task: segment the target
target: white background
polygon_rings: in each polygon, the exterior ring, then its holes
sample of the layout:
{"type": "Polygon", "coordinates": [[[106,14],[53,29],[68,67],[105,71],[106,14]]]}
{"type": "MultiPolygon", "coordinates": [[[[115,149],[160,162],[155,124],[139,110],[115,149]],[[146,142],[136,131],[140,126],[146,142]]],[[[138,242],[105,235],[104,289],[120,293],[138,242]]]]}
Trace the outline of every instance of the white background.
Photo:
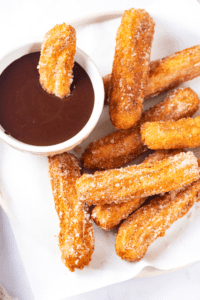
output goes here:
{"type": "MultiPolygon", "coordinates": [[[[39,0],[32,1],[24,0],[15,1],[13,0],[0,1],[0,25],[1,47],[1,54],[6,53],[13,45],[18,43],[20,39],[23,40],[27,38],[43,35],[49,28],[48,24],[50,15],[59,18],[60,14],[64,15],[62,8],[64,2],[69,4],[66,13],[70,20],[93,13],[111,10],[119,10],[134,7],[142,7],[157,1],[134,1],[124,0],[123,2],[119,1],[111,1],[103,0],[99,1],[89,0],[80,1],[76,0],[39,0]]],[[[72,300],[109,299],[181,299],[200,299],[200,263],[194,263],[192,265],[171,273],[157,277],[138,279],[134,279],[107,287],[81,295],[68,298],[72,300]]],[[[0,282],[11,296],[16,297],[20,300],[30,300],[34,299],[31,291],[31,288],[22,263],[9,222],[1,208],[0,210],[0,282]]]]}

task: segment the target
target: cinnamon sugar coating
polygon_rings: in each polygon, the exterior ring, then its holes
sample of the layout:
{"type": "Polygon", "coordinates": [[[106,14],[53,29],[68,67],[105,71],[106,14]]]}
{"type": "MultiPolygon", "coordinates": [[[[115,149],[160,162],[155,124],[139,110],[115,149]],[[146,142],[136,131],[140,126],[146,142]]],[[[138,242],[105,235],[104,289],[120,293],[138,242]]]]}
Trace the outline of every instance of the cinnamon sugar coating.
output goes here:
{"type": "Polygon", "coordinates": [[[140,208],[125,220],[120,227],[116,238],[115,245],[116,254],[122,258],[132,262],[136,262],[143,258],[148,248],[154,240],[165,235],[165,231],[177,220],[185,215],[197,200],[199,202],[200,180],[198,180],[180,190],[173,191],[162,196],[158,196],[147,204],[140,208]]]}
{"type": "MultiPolygon", "coordinates": [[[[197,77],[200,75],[200,44],[195,46],[182,50],[166,57],[152,62],[150,62],[150,67],[149,76],[144,98],[147,99],[154,97],[160,94],[160,93],[168,91],[176,87],[182,83],[197,77]]],[[[104,76],[103,78],[105,93],[105,101],[108,97],[109,84],[110,85],[111,74],[104,76]]]]}
{"type": "Polygon", "coordinates": [[[124,12],[118,32],[117,30],[115,53],[113,64],[110,87],[109,95],[110,117],[113,124],[117,129],[126,129],[132,127],[139,119],[141,115],[143,107],[142,105],[144,98],[144,93],[146,89],[149,71],[149,67],[150,55],[153,38],[155,24],[153,20],[145,10],[141,9],[131,9],[124,12]]]}
{"type": "Polygon", "coordinates": [[[90,205],[99,205],[115,203],[118,204],[124,202],[130,201],[139,197],[145,197],[171,191],[182,187],[185,185],[190,183],[199,178],[199,172],[197,160],[191,151],[186,153],[182,152],[181,153],[158,162],[150,163],[144,163],[140,165],[135,165],[124,168],[97,172],[93,175],[85,174],[76,180],[76,188],[79,200],[90,205]]]}
{"type": "Polygon", "coordinates": [[[140,127],[144,122],[173,120],[175,121],[181,118],[191,117],[199,108],[199,100],[197,94],[189,88],[185,88],[183,89],[178,89],[170,93],[166,99],[143,113],[141,118],[137,125],[131,128],[131,129],[115,131],[107,136],[93,142],[89,145],[83,154],[81,160],[83,160],[86,167],[93,169],[109,169],[121,167],[132,160],[148,148],[142,143],[140,132],[140,127]]]}
{"type": "Polygon", "coordinates": [[[57,212],[60,222],[59,245],[61,252],[62,261],[69,269],[72,273],[76,269],[82,269],[89,264],[94,248],[93,228],[88,205],[79,201],[76,192],[75,186],[76,180],[80,177],[79,162],[72,154],[66,153],[49,157],[49,171],[53,195],[55,203],[55,208],[57,212]]]}
{"type": "Polygon", "coordinates": [[[179,149],[184,147],[187,148],[194,148],[200,146],[200,116],[193,118],[181,119],[175,122],[171,121],[161,122],[148,122],[143,124],[141,128],[142,141],[151,149],[179,149]]]}
{"type": "Polygon", "coordinates": [[[76,34],[75,30],[71,25],[67,25],[64,23],[56,26],[46,33],[44,40],[42,44],[41,53],[38,69],[39,69],[40,79],[40,83],[43,89],[50,94],[53,94],[60,98],[64,98],[70,94],[70,86],[73,80],[72,70],[74,63],[74,57],[76,50],[76,34]]]}
{"type": "Polygon", "coordinates": [[[107,231],[108,231],[116,227],[120,222],[128,217],[132,212],[136,210],[146,201],[147,197],[142,197],[144,198],[138,198],[130,201],[117,204],[113,203],[114,204],[109,204],[99,205],[95,206],[92,211],[92,218],[96,224],[97,225],[103,229],[107,231]]]}
{"type": "MultiPolygon", "coordinates": [[[[92,218],[98,226],[107,231],[112,229],[117,226],[120,222],[128,217],[132,212],[136,210],[144,203],[147,198],[148,197],[143,197],[145,198],[140,198],[132,200],[128,202],[124,202],[119,204],[114,204],[98,205],[93,208],[92,213],[92,218]]],[[[180,150],[172,150],[166,151],[168,150],[164,151],[158,151],[147,157],[143,162],[144,163],[148,163],[146,162],[152,163],[177,154],[181,152],[180,150]]]]}
{"type": "Polygon", "coordinates": [[[145,96],[145,98],[151,98],[161,93],[172,89],[176,87],[182,83],[197,77],[200,75],[200,45],[197,45],[190,48],[184,49],[162,59],[158,60],[152,62],[149,75],[149,79],[145,96]]]}

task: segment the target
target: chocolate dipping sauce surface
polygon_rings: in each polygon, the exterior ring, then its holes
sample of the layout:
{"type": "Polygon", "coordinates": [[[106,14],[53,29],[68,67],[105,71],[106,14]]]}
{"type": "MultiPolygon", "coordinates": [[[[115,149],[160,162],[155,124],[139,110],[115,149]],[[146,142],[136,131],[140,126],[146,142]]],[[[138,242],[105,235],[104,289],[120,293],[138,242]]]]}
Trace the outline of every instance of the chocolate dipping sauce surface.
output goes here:
{"type": "Polygon", "coordinates": [[[38,65],[40,54],[39,52],[34,52],[26,55],[20,58],[7,67],[0,76],[0,123],[6,132],[18,140],[31,145],[44,146],[54,145],[65,141],[76,135],[85,125],[91,116],[94,104],[94,91],[89,77],[83,68],[79,64],[75,62],[73,70],[74,78],[71,88],[71,96],[61,99],[44,91],[40,85],[39,80],[38,65]]]}

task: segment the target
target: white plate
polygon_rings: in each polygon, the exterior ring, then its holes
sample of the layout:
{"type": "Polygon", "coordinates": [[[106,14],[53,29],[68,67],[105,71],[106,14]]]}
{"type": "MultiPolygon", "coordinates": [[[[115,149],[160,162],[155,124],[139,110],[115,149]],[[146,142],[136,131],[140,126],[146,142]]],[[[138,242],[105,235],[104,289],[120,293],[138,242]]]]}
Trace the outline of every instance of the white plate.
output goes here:
{"type": "MultiPolygon", "coordinates": [[[[59,299],[129,279],[137,275],[144,267],[151,266],[158,269],[167,270],[184,266],[200,259],[200,241],[199,236],[200,232],[199,204],[195,204],[190,213],[175,223],[167,232],[166,236],[158,239],[151,245],[144,259],[137,263],[130,263],[123,261],[115,254],[114,245],[116,231],[106,232],[95,226],[95,250],[89,267],[71,274],[61,262],[56,237],[59,231],[59,222],[54,207],[48,175],[47,162],[45,158],[21,153],[0,142],[0,165],[1,190],[3,194],[7,211],[10,217],[11,223],[35,298],[44,300],[59,299]]],[[[152,60],[200,43],[200,35],[199,31],[200,23],[199,15],[200,7],[196,1],[174,1],[170,0],[157,3],[147,9],[156,22],[155,35],[152,52],[152,60]]],[[[115,42],[115,34],[121,19],[102,22],[98,19],[93,23],[87,26],[77,28],[78,46],[91,56],[103,76],[111,71],[115,42]]],[[[81,145],[82,151],[92,141],[105,135],[113,130],[108,116],[108,107],[105,107],[102,115],[95,129],[87,139],[81,145]]],[[[200,97],[200,77],[182,85],[192,87],[200,97]]],[[[166,94],[145,102],[145,109],[164,99],[166,94]]],[[[61,14],[59,22],[65,21],[61,14]]]]}

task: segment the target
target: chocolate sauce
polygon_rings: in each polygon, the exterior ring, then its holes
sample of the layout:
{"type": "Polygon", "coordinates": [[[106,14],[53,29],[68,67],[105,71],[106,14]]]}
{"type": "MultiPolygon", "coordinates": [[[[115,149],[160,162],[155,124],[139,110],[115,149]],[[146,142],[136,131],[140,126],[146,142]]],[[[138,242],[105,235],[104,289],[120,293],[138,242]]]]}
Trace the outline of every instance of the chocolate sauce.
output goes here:
{"type": "Polygon", "coordinates": [[[89,119],[93,109],[94,101],[94,91],[89,77],[83,68],[79,64],[75,62],[73,70],[74,79],[71,88],[71,96],[61,99],[44,91],[40,85],[39,80],[38,65],[40,54],[38,51],[24,56],[15,61],[6,68],[0,76],[0,123],[6,132],[18,140],[31,145],[45,146],[57,144],[65,141],[76,135],[82,129],[89,119]]]}

